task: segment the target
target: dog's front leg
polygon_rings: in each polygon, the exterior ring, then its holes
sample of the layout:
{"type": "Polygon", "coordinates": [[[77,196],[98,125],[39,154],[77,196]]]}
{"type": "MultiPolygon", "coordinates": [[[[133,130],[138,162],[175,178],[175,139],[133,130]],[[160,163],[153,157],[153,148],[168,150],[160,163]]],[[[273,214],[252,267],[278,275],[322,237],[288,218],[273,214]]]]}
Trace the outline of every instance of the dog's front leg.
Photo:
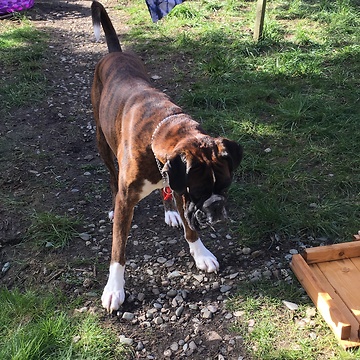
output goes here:
{"type": "Polygon", "coordinates": [[[197,232],[191,229],[190,228],[184,215],[184,208],[182,196],[174,194],[178,211],[181,217],[183,225],[185,238],[189,246],[190,253],[193,257],[196,265],[198,269],[208,272],[217,272],[219,269],[219,264],[217,259],[205,246],[201,240],[197,232]]]}
{"type": "Polygon", "coordinates": [[[101,298],[103,307],[107,309],[110,312],[118,309],[125,300],[125,289],[124,291],[125,280],[124,276],[125,272],[125,251],[127,238],[130,230],[131,223],[133,216],[135,202],[129,201],[129,197],[123,195],[121,191],[119,191],[115,200],[115,205],[113,226],[112,245],[111,259],[109,273],[109,277],[101,298]]]}

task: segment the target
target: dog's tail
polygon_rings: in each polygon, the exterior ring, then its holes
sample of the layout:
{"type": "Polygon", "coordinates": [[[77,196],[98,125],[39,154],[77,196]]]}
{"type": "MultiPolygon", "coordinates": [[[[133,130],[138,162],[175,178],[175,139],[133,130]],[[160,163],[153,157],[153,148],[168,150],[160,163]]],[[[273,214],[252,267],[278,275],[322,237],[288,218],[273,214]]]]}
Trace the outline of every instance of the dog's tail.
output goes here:
{"type": "Polygon", "coordinates": [[[101,24],[105,33],[106,40],[109,52],[120,52],[122,51],[120,43],[118,37],[110,19],[104,7],[101,3],[97,1],[93,1],[91,6],[92,18],[95,36],[98,41],[100,37],[100,24],[101,24]]]}

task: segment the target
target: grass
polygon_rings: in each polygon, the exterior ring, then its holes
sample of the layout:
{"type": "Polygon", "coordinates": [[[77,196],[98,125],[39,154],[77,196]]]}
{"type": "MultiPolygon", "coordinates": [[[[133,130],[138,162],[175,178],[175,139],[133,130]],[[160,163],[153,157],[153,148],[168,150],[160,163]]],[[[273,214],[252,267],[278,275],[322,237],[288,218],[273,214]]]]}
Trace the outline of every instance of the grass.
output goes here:
{"type": "Polygon", "coordinates": [[[45,92],[46,86],[46,79],[43,74],[42,69],[46,44],[47,34],[38,30],[24,17],[20,17],[15,21],[9,21],[3,20],[0,24],[0,65],[2,72],[0,79],[0,95],[2,99],[1,113],[9,112],[11,108],[25,105],[40,99],[45,92]]]}
{"type": "Polygon", "coordinates": [[[79,219],[72,218],[67,215],[62,216],[48,212],[38,213],[34,212],[31,218],[31,224],[27,231],[27,235],[28,239],[38,246],[57,249],[64,248],[78,233],[76,229],[80,222],[79,219]]]}
{"type": "MultiPolygon", "coordinates": [[[[60,294],[40,294],[29,291],[22,293],[15,291],[9,292],[5,290],[0,290],[0,301],[2,305],[0,309],[0,358],[5,360],[56,359],[64,360],[69,359],[125,359],[131,351],[117,341],[114,332],[102,327],[99,317],[93,314],[69,312],[69,302],[60,294]]],[[[74,305],[70,307],[74,312],[74,305]]]]}
{"type": "Polygon", "coordinates": [[[313,305],[305,300],[298,287],[281,282],[275,284],[267,281],[263,281],[243,286],[238,294],[227,303],[228,309],[238,313],[237,320],[233,327],[232,331],[239,333],[243,338],[246,348],[250,350],[253,359],[266,360],[275,359],[279,360],[353,359],[357,359],[356,354],[339,350],[336,342],[327,335],[328,329],[321,316],[313,311],[313,305]],[[292,302],[296,304],[300,304],[296,310],[290,310],[284,306],[283,300],[292,302]]]}

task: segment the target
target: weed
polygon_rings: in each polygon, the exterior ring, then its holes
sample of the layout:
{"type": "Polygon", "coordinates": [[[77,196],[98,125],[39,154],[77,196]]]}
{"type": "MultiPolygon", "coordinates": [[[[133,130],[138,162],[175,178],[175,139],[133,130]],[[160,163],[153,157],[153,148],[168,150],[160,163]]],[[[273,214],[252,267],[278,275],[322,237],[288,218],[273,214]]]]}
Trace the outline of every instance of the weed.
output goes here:
{"type": "Polygon", "coordinates": [[[34,212],[31,218],[31,224],[28,229],[27,233],[27,237],[37,245],[56,249],[60,248],[64,248],[77,233],[76,228],[79,224],[80,220],[71,218],[67,215],[63,216],[57,215],[50,212],[38,213],[34,212]]]}

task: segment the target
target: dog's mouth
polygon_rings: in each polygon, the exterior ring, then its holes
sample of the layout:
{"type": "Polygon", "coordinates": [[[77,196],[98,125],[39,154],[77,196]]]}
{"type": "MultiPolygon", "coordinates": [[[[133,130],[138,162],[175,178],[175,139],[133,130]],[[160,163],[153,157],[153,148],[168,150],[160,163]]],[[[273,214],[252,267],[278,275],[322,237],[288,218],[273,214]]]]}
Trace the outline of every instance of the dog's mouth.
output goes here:
{"type": "Polygon", "coordinates": [[[187,204],[185,212],[185,217],[189,225],[192,230],[200,230],[217,223],[223,221],[227,218],[227,214],[225,208],[225,198],[222,196],[213,194],[212,196],[205,201],[200,205],[190,201],[187,204]]]}

